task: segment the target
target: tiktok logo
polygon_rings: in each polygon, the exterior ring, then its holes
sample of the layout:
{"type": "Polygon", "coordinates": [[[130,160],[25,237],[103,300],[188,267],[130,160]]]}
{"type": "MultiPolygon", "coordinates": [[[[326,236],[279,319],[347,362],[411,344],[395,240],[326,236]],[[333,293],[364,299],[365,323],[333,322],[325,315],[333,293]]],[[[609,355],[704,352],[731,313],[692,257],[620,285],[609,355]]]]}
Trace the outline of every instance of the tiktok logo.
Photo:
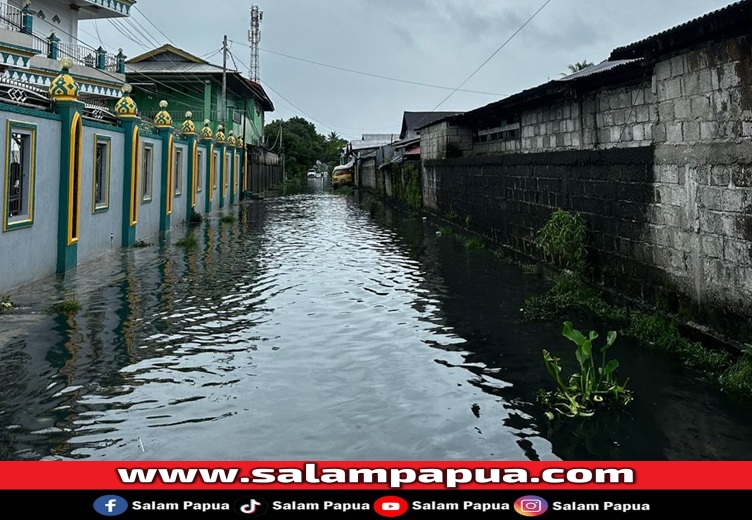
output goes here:
{"type": "Polygon", "coordinates": [[[104,516],[117,516],[125,512],[128,508],[128,502],[122,497],[115,495],[107,495],[97,498],[93,505],[96,512],[104,516]]]}
{"type": "Polygon", "coordinates": [[[235,508],[236,512],[244,516],[259,516],[265,514],[269,508],[265,501],[252,497],[245,497],[235,501],[235,508]]]}

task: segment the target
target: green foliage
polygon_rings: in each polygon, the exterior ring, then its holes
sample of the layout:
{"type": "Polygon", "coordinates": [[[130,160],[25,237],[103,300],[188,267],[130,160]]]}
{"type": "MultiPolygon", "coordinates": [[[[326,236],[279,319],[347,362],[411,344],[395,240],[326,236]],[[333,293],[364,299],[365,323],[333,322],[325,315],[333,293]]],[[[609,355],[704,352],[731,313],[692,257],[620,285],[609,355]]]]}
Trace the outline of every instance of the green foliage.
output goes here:
{"type": "Polygon", "coordinates": [[[231,223],[235,222],[236,218],[234,214],[226,214],[228,215],[223,215],[220,219],[221,224],[222,223],[231,223]]]}
{"type": "Polygon", "coordinates": [[[309,168],[318,160],[330,164],[339,164],[340,153],[343,147],[347,145],[347,141],[341,138],[333,131],[327,137],[317,133],[315,125],[300,117],[293,117],[286,121],[276,120],[265,126],[264,133],[273,151],[285,157],[285,170],[294,176],[304,176],[309,168]]]}
{"type": "Polygon", "coordinates": [[[530,275],[537,275],[541,273],[541,266],[538,264],[526,264],[521,266],[521,267],[523,274],[530,275]]]}
{"type": "Polygon", "coordinates": [[[176,245],[185,249],[194,249],[197,245],[197,240],[195,236],[191,233],[192,234],[187,234],[182,238],[176,242],[176,245]]]}
{"type": "Polygon", "coordinates": [[[68,316],[72,316],[79,312],[81,308],[81,304],[74,299],[67,299],[52,305],[47,309],[48,313],[53,314],[59,314],[68,316]]]}
{"type": "Polygon", "coordinates": [[[458,222],[459,218],[458,214],[453,206],[452,205],[446,215],[446,217],[449,221],[454,222],[458,222]]]}
{"type": "Polygon", "coordinates": [[[465,228],[469,229],[471,227],[472,223],[472,218],[470,215],[466,215],[465,220],[464,218],[465,224],[465,228]]]}
{"type": "Polygon", "coordinates": [[[583,62],[577,62],[573,64],[568,64],[568,72],[560,74],[564,76],[575,73],[590,67],[595,64],[586,60],[581,61],[583,62]]]}
{"type": "Polygon", "coordinates": [[[10,310],[14,307],[14,303],[11,300],[9,296],[0,296],[0,313],[2,313],[10,310]]]}
{"type": "Polygon", "coordinates": [[[555,211],[545,226],[538,231],[536,242],[543,250],[545,258],[555,266],[581,273],[585,270],[587,227],[585,220],[579,213],[572,213],[562,210],[555,211]]]}
{"type": "Polygon", "coordinates": [[[142,240],[138,240],[133,243],[132,247],[135,248],[144,248],[149,247],[153,244],[144,241],[142,240]]]}
{"type": "Polygon", "coordinates": [[[699,342],[692,341],[682,336],[679,331],[678,324],[675,320],[658,315],[639,312],[630,313],[629,325],[626,332],[639,340],[642,345],[650,350],[672,354],[680,358],[685,365],[700,369],[712,373],[724,369],[729,363],[729,355],[725,352],[705,349],[699,342]]]}
{"type": "Polygon", "coordinates": [[[752,344],[746,344],[741,356],[739,360],[719,376],[719,381],[723,390],[735,396],[752,396],[752,344]]]}
{"type": "Polygon", "coordinates": [[[626,388],[627,380],[623,384],[618,382],[616,373],[619,363],[617,359],[607,359],[607,352],[613,345],[617,336],[616,331],[609,331],[604,345],[599,349],[600,355],[597,363],[593,342],[599,337],[597,332],[592,331],[586,336],[574,328],[572,322],[566,321],[561,334],[576,345],[574,355],[580,369],[567,377],[562,377],[561,359],[553,355],[547,350],[543,350],[544,361],[547,369],[557,386],[556,390],[539,392],[538,398],[547,408],[546,416],[552,420],[556,414],[572,417],[580,416],[585,417],[592,416],[598,407],[605,406],[624,407],[633,400],[632,392],[626,388]]]}
{"type": "Polygon", "coordinates": [[[530,297],[526,299],[523,308],[524,317],[529,320],[545,320],[560,316],[572,311],[587,311],[601,318],[617,321],[625,321],[629,318],[626,309],[608,304],[594,287],[586,282],[577,274],[563,271],[556,279],[550,290],[543,294],[530,297]]]}
{"type": "Polygon", "coordinates": [[[484,248],[484,242],[480,238],[476,237],[471,237],[465,241],[465,248],[470,251],[475,250],[479,250],[484,248]]]}
{"type": "Polygon", "coordinates": [[[445,226],[440,229],[440,234],[444,236],[449,236],[453,234],[454,232],[453,228],[450,226],[445,226]]]}
{"type": "Polygon", "coordinates": [[[403,177],[405,184],[403,194],[405,204],[413,211],[420,211],[422,208],[422,192],[419,173],[416,167],[411,164],[407,164],[403,170],[403,177]]]}

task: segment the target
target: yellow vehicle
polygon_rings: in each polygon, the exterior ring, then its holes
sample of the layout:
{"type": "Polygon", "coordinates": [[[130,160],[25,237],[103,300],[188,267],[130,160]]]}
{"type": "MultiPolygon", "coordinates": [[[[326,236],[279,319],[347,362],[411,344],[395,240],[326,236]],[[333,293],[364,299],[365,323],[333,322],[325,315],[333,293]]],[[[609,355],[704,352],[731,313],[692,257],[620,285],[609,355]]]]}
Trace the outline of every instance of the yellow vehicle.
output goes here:
{"type": "Polygon", "coordinates": [[[346,164],[337,166],[333,169],[331,183],[332,181],[332,187],[336,188],[342,186],[352,186],[354,183],[354,160],[346,164]]]}

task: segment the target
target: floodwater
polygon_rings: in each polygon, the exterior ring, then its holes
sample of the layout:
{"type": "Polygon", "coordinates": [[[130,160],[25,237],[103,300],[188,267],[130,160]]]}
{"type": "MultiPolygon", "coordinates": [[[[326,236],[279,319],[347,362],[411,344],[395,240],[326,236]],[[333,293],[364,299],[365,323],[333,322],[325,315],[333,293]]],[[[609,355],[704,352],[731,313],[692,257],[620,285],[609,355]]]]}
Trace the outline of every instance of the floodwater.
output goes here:
{"type": "MultiPolygon", "coordinates": [[[[636,397],[628,411],[570,423],[548,423],[534,397],[537,389],[552,387],[540,352],[545,348],[569,356],[571,344],[561,336],[561,321],[526,323],[519,312],[526,297],[545,291],[548,282],[498,260],[490,250],[468,251],[457,236],[440,236],[432,222],[329,190],[317,178],[305,191],[243,202],[232,210],[235,222],[222,222],[213,214],[193,230],[198,245],[189,251],[174,244],[187,230],[178,230],[149,247],[113,252],[66,275],[43,280],[9,295],[19,307],[0,317],[0,460],[86,459],[109,460],[752,460],[752,413],[749,407],[734,403],[676,360],[641,351],[623,336],[609,353],[620,360],[619,377],[627,377],[636,397]],[[83,307],[71,318],[45,313],[49,305],[73,296],[83,307]]],[[[607,326],[585,316],[575,325],[582,329],[607,326]]]]}

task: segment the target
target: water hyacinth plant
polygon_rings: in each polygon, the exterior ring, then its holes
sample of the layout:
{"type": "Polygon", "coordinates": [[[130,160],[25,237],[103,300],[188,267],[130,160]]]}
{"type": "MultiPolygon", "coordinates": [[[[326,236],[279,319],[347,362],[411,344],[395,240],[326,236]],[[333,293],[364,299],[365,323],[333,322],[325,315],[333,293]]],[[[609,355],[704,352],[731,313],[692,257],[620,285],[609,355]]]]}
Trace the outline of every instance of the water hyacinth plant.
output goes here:
{"type": "Polygon", "coordinates": [[[606,353],[613,345],[617,336],[616,331],[609,331],[605,345],[599,348],[600,358],[596,361],[593,342],[600,336],[592,330],[587,337],[573,327],[573,323],[566,321],[561,334],[576,345],[575,356],[580,370],[566,378],[562,376],[561,360],[553,355],[547,350],[543,350],[544,361],[547,369],[557,385],[556,390],[539,392],[539,400],[547,407],[546,414],[549,419],[553,419],[556,414],[571,417],[585,417],[592,416],[598,407],[624,407],[633,400],[632,392],[626,388],[627,380],[621,385],[615,375],[620,363],[615,359],[607,359],[606,353]]]}

